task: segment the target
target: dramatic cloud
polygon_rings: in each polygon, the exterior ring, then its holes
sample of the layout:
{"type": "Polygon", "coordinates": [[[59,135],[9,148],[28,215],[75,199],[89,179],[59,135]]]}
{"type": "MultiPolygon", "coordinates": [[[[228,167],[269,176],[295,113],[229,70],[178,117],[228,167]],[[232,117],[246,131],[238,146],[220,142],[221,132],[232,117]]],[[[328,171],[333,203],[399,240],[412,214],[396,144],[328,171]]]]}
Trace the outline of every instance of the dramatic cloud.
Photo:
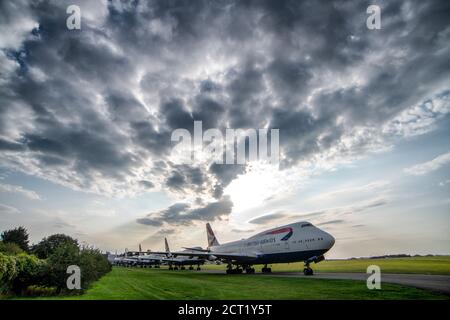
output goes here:
{"type": "Polygon", "coordinates": [[[404,172],[411,175],[424,175],[433,171],[435,171],[446,165],[450,163],[450,151],[449,153],[443,154],[431,160],[424,163],[418,164],[408,168],[404,168],[404,172]]]}
{"type": "Polygon", "coordinates": [[[162,226],[164,223],[178,225],[190,225],[194,222],[203,221],[213,221],[216,219],[220,220],[227,217],[231,213],[233,205],[228,196],[224,196],[222,200],[209,203],[203,206],[192,208],[189,204],[183,203],[177,203],[164,210],[148,214],[145,218],[136,219],[138,223],[151,226],[162,226]]]}
{"type": "MultiPolygon", "coordinates": [[[[313,165],[328,169],[342,162],[387,148],[397,139],[426,132],[433,128],[433,123],[450,112],[450,53],[449,4],[444,1],[430,1],[416,5],[409,1],[380,3],[382,11],[382,30],[369,31],[365,25],[367,1],[332,2],[288,1],[114,1],[1,1],[0,9],[0,161],[4,167],[46,179],[72,189],[109,196],[132,196],[150,191],[165,191],[176,198],[169,208],[137,220],[141,224],[159,227],[164,224],[188,224],[194,221],[207,221],[230,215],[234,200],[226,196],[226,188],[239,177],[246,174],[246,166],[212,165],[204,161],[183,165],[172,153],[171,132],[179,127],[193,132],[193,120],[203,120],[203,128],[275,128],[280,129],[281,170],[313,171],[313,165]],[[66,29],[66,9],[69,4],[79,4],[82,14],[82,30],[66,29]]],[[[424,172],[419,166],[414,172],[424,172]]]]}

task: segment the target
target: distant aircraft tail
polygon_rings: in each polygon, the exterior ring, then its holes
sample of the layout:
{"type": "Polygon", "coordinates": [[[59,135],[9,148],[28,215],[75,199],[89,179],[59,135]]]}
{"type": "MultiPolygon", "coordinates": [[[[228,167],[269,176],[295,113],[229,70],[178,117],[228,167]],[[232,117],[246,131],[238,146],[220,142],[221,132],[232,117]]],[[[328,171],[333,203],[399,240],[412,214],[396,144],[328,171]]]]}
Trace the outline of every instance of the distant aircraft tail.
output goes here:
{"type": "Polygon", "coordinates": [[[216,238],[212,229],[209,223],[206,224],[207,237],[208,243],[208,247],[217,246],[219,245],[219,243],[216,238]]]}
{"type": "Polygon", "coordinates": [[[165,251],[167,255],[167,256],[171,256],[171,254],[169,246],[167,239],[166,237],[165,240],[165,251]]]}

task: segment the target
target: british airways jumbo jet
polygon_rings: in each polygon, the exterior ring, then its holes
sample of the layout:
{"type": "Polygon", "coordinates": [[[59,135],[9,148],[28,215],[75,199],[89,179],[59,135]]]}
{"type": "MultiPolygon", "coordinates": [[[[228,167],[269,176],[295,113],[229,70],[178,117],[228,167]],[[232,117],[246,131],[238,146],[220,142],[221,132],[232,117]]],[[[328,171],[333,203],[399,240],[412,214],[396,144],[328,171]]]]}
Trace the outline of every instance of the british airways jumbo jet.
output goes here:
{"type": "MultiPolygon", "coordinates": [[[[220,245],[209,223],[206,224],[208,243],[208,249],[192,248],[184,248],[196,252],[197,257],[203,257],[209,260],[219,260],[227,263],[227,273],[231,274],[238,273],[242,273],[244,269],[246,273],[254,273],[255,269],[251,266],[258,264],[263,264],[262,273],[271,273],[271,268],[267,267],[268,264],[277,263],[304,262],[305,266],[303,271],[305,275],[312,275],[313,271],[310,267],[311,262],[317,263],[325,259],[324,254],[331,249],[335,242],[334,237],[308,222],[297,222],[280,227],[271,229],[257,234],[247,239],[227,243],[220,245]]],[[[176,255],[183,255],[183,252],[177,252],[176,255]]]]}

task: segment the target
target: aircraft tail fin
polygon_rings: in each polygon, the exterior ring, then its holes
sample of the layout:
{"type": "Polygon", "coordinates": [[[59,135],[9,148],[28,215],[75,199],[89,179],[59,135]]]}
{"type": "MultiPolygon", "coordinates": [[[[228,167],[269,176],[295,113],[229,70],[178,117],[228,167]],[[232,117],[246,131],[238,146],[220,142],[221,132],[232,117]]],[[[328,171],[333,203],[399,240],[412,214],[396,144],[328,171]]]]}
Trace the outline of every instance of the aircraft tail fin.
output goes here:
{"type": "Polygon", "coordinates": [[[165,239],[165,250],[167,254],[170,254],[170,250],[169,245],[166,237],[165,239]]]}
{"type": "Polygon", "coordinates": [[[171,254],[167,238],[165,238],[165,247],[166,257],[172,257],[172,254],[171,254]]]}
{"type": "Polygon", "coordinates": [[[208,247],[217,246],[220,244],[215,236],[213,231],[209,223],[207,223],[206,226],[207,233],[208,247]]]}

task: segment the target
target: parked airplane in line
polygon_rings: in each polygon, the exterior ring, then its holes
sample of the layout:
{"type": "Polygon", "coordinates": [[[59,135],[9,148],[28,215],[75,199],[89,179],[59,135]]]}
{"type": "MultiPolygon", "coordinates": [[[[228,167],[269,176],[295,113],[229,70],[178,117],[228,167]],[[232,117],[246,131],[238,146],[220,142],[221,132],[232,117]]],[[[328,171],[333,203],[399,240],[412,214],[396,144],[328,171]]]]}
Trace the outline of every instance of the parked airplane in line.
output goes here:
{"type": "Polygon", "coordinates": [[[141,245],[139,245],[139,251],[126,251],[123,256],[118,256],[114,258],[113,263],[117,265],[130,266],[150,267],[154,266],[155,268],[159,268],[159,267],[163,261],[164,257],[163,255],[155,254],[151,252],[143,252],[141,249],[141,245]]]}
{"type": "MultiPolygon", "coordinates": [[[[194,251],[199,258],[202,257],[212,261],[219,260],[227,263],[227,273],[240,273],[244,270],[248,273],[254,273],[255,269],[252,266],[256,264],[265,264],[261,272],[266,273],[271,272],[271,268],[266,267],[268,264],[277,263],[287,263],[303,261],[305,266],[303,271],[305,275],[312,275],[313,271],[310,267],[311,262],[317,263],[325,259],[324,254],[331,249],[335,242],[334,237],[308,222],[298,222],[275,228],[259,233],[249,238],[227,243],[220,245],[209,223],[206,224],[208,247],[207,249],[192,248],[184,248],[190,251],[189,256],[194,251]],[[234,264],[237,268],[232,268],[234,264]]],[[[189,255],[182,252],[178,252],[177,255],[189,255]]]]}
{"type": "MultiPolygon", "coordinates": [[[[163,258],[163,261],[169,265],[169,270],[178,270],[179,266],[181,270],[185,270],[185,266],[189,266],[189,270],[194,270],[193,265],[197,265],[197,270],[201,270],[200,265],[203,265],[205,262],[205,258],[201,258],[197,257],[197,252],[190,250],[184,250],[180,252],[175,252],[171,253],[168,243],[167,238],[165,238],[165,250],[167,258],[163,258]],[[186,258],[187,253],[192,253],[186,258]]],[[[194,247],[198,250],[202,250],[202,247],[194,247]]]]}

